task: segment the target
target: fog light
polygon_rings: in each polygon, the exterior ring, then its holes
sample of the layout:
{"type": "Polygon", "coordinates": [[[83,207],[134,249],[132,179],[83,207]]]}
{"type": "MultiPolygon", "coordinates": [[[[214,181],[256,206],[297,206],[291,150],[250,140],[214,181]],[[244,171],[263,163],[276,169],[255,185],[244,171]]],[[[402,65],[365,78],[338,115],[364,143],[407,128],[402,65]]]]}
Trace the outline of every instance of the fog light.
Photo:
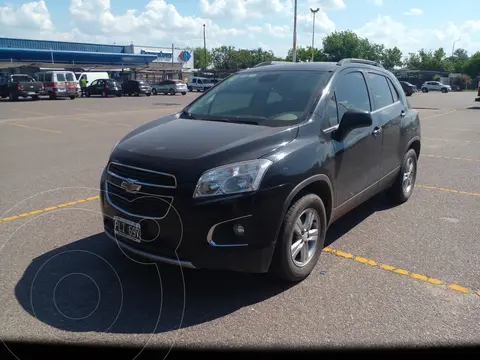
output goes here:
{"type": "Polygon", "coordinates": [[[244,231],[245,231],[243,226],[238,224],[236,224],[233,226],[233,230],[235,234],[235,235],[239,236],[243,236],[244,235],[244,231]]]}

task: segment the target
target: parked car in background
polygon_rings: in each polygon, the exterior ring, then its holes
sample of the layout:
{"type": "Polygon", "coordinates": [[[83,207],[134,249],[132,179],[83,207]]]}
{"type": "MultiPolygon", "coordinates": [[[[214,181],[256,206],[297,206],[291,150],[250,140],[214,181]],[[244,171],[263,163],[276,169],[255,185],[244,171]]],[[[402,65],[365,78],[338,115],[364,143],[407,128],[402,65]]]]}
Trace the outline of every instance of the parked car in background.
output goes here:
{"type": "Polygon", "coordinates": [[[141,96],[139,95],[144,94],[149,97],[152,93],[152,88],[147,82],[140,80],[128,80],[122,84],[123,93],[124,95],[133,96],[131,95],[137,96],[141,96]]]}
{"type": "Polygon", "coordinates": [[[443,93],[447,93],[451,91],[452,90],[450,85],[446,85],[440,82],[436,81],[428,81],[424,83],[423,83],[421,87],[422,92],[426,93],[430,91],[440,91],[443,93]]]}
{"type": "Polygon", "coordinates": [[[411,108],[397,79],[376,62],[347,59],[339,62],[294,63],[255,68],[237,73],[194,100],[181,111],[144,124],[123,137],[112,150],[100,181],[100,195],[105,233],[121,248],[154,261],[201,269],[222,269],[258,273],[270,272],[286,282],[300,282],[312,272],[324,247],[326,232],[330,224],[383,190],[393,204],[406,203],[414,191],[421,138],[419,114],[411,108]]]}
{"type": "Polygon", "coordinates": [[[74,73],[70,71],[60,71],[52,70],[50,71],[41,71],[35,74],[36,80],[43,82],[44,88],[42,95],[49,96],[50,99],[54,99],[68,97],[71,99],[75,99],[78,95],[78,82],[75,77],[74,73]]]}
{"type": "Polygon", "coordinates": [[[164,80],[158,83],[159,84],[152,85],[152,94],[155,95],[159,94],[159,93],[174,95],[177,93],[180,93],[185,96],[188,90],[186,84],[181,80],[164,80]]]}
{"type": "Polygon", "coordinates": [[[405,96],[410,96],[414,93],[418,91],[416,86],[408,82],[404,81],[400,81],[400,83],[404,92],[407,95],[405,96]]]}
{"type": "Polygon", "coordinates": [[[93,95],[99,95],[103,97],[107,97],[113,95],[118,97],[122,96],[122,85],[118,81],[111,79],[98,79],[93,81],[90,85],[87,86],[86,91],[86,96],[89,97],[93,95]]]}
{"type": "Polygon", "coordinates": [[[16,101],[19,97],[26,98],[30,97],[34,100],[38,100],[40,95],[43,91],[43,86],[42,82],[37,81],[29,75],[21,74],[14,74],[10,75],[6,75],[0,76],[0,97],[4,98],[8,97],[10,101],[16,101]]]}
{"type": "Polygon", "coordinates": [[[205,91],[209,89],[214,86],[214,84],[212,80],[207,78],[199,77],[193,77],[188,80],[187,87],[189,91],[205,91]]]}
{"type": "Polygon", "coordinates": [[[477,97],[476,101],[480,101],[480,80],[479,80],[477,93],[477,97]]]}

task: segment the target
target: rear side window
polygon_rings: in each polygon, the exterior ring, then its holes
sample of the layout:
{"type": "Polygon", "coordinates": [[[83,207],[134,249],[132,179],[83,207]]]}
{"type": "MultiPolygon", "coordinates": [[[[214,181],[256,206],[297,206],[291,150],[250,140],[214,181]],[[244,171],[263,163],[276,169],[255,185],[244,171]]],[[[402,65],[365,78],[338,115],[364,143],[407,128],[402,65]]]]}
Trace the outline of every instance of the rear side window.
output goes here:
{"type": "Polygon", "coordinates": [[[385,76],[373,73],[368,74],[369,81],[372,91],[376,110],[383,108],[394,103],[389,85],[385,76]]]}
{"type": "Polygon", "coordinates": [[[57,81],[61,82],[66,81],[65,76],[64,74],[60,73],[58,74],[57,75],[57,81]]]}
{"type": "Polygon", "coordinates": [[[371,105],[365,79],[361,72],[351,72],[342,77],[337,85],[335,90],[338,107],[338,118],[341,119],[344,113],[350,108],[368,111],[371,111],[371,105]]]}
{"type": "Polygon", "coordinates": [[[391,80],[387,78],[388,83],[390,86],[391,92],[393,97],[393,101],[395,102],[399,101],[400,97],[400,96],[396,88],[391,80]]]}
{"type": "Polygon", "coordinates": [[[50,74],[45,74],[45,81],[47,82],[51,82],[52,80],[53,76],[50,72],[50,74]]]}

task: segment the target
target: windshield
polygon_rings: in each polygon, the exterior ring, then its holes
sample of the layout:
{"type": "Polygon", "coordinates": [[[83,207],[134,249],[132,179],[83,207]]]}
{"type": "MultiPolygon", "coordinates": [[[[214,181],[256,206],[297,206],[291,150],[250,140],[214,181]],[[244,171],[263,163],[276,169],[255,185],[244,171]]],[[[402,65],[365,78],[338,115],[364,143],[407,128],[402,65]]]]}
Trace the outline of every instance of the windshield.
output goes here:
{"type": "Polygon", "coordinates": [[[71,73],[66,73],[65,76],[67,81],[75,81],[75,78],[73,74],[71,73]]]}
{"type": "Polygon", "coordinates": [[[61,82],[65,81],[65,75],[62,73],[57,73],[57,81],[61,82]]]}
{"type": "Polygon", "coordinates": [[[30,77],[25,75],[22,75],[18,76],[13,76],[13,81],[16,82],[31,82],[35,81],[30,77]]]}
{"type": "Polygon", "coordinates": [[[256,124],[270,126],[286,126],[303,121],[307,115],[313,103],[321,94],[331,75],[329,72],[309,71],[257,71],[259,72],[238,73],[226,79],[210,90],[191,105],[186,111],[188,117],[198,119],[239,122],[252,122],[256,124]]]}

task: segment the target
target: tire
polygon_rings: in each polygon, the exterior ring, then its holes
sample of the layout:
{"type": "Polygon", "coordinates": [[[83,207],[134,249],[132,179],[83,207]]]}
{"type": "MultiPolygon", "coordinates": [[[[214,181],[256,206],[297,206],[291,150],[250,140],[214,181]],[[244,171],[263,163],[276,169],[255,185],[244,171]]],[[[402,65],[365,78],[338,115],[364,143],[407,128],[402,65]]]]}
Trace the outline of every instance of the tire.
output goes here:
{"type": "Polygon", "coordinates": [[[86,97],[90,97],[92,95],[87,91],[85,94],[86,97]]]}
{"type": "Polygon", "coordinates": [[[442,88],[441,91],[443,93],[448,93],[448,89],[444,88],[442,88]]]}
{"type": "Polygon", "coordinates": [[[176,93],[174,89],[170,89],[169,92],[169,94],[173,96],[177,94],[176,93]]]}
{"type": "Polygon", "coordinates": [[[76,99],[76,96],[74,95],[70,96],[69,98],[72,100],[76,99]]]}
{"type": "Polygon", "coordinates": [[[186,92],[183,92],[180,94],[185,95],[186,95],[186,92]]]}
{"type": "Polygon", "coordinates": [[[39,96],[35,95],[36,96],[32,96],[32,100],[34,101],[38,101],[39,100],[39,96]]]}
{"type": "Polygon", "coordinates": [[[417,157],[416,153],[413,149],[409,149],[405,154],[400,171],[393,185],[386,192],[387,196],[391,202],[395,205],[399,205],[406,202],[412,195],[415,183],[417,172],[417,157]],[[411,165],[413,172],[410,172],[410,187],[406,188],[404,185],[404,176],[406,176],[407,170],[411,165]]]}
{"type": "Polygon", "coordinates": [[[10,101],[16,101],[18,100],[18,96],[15,95],[11,92],[10,92],[8,97],[10,101]]]}
{"type": "Polygon", "coordinates": [[[57,98],[56,94],[54,93],[50,93],[49,98],[52,100],[56,100],[57,98]]]}
{"type": "Polygon", "coordinates": [[[190,92],[193,91],[192,87],[190,86],[187,87],[187,88],[190,92]]]}
{"type": "Polygon", "coordinates": [[[156,89],[152,89],[152,93],[153,95],[157,95],[157,90],[156,89]]]}
{"type": "Polygon", "coordinates": [[[427,88],[423,88],[420,90],[424,93],[428,93],[429,90],[427,88]]]}
{"type": "Polygon", "coordinates": [[[151,93],[146,93],[146,96],[149,97],[151,96],[151,93]]]}
{"type": "Polygon", "coordinates": [[[107,97],[107,94],[103,89],[101,95],[103,97],[107,97]]]}
{"type": "Polygon", "coordinates": [[[413,93],[407,93],[406,96],[410,97],[411,95],[412,97],[413,93]]]}
{"type": "MultiPolygon", "coordinates": [[[[285,215],[277,242],[270,270],[275,277],[285,282],[292,283],[300,282],[309,276],[316,265],[323,248],[325,240],[327,222],[326,217],[326,211],[322,201],[316,194],[306,194],[292,204],[285,215]],[[304,217],[304,212],[309,212],[315,215],[314,223],[316,223],[318,234],[316,244],[312,243],[311,254],[308,255],[309,260],[302,265],[300,265],[294,261],[291,249],[293,243],[298,242],[304,246],[305,242],[302,243],[300,239],[294,240],[294,237],[301,236],[295,230],[297,220],[304,217]]],[[[302,254],[301,250],[296,256],[296,258],[302,254]]]]}

